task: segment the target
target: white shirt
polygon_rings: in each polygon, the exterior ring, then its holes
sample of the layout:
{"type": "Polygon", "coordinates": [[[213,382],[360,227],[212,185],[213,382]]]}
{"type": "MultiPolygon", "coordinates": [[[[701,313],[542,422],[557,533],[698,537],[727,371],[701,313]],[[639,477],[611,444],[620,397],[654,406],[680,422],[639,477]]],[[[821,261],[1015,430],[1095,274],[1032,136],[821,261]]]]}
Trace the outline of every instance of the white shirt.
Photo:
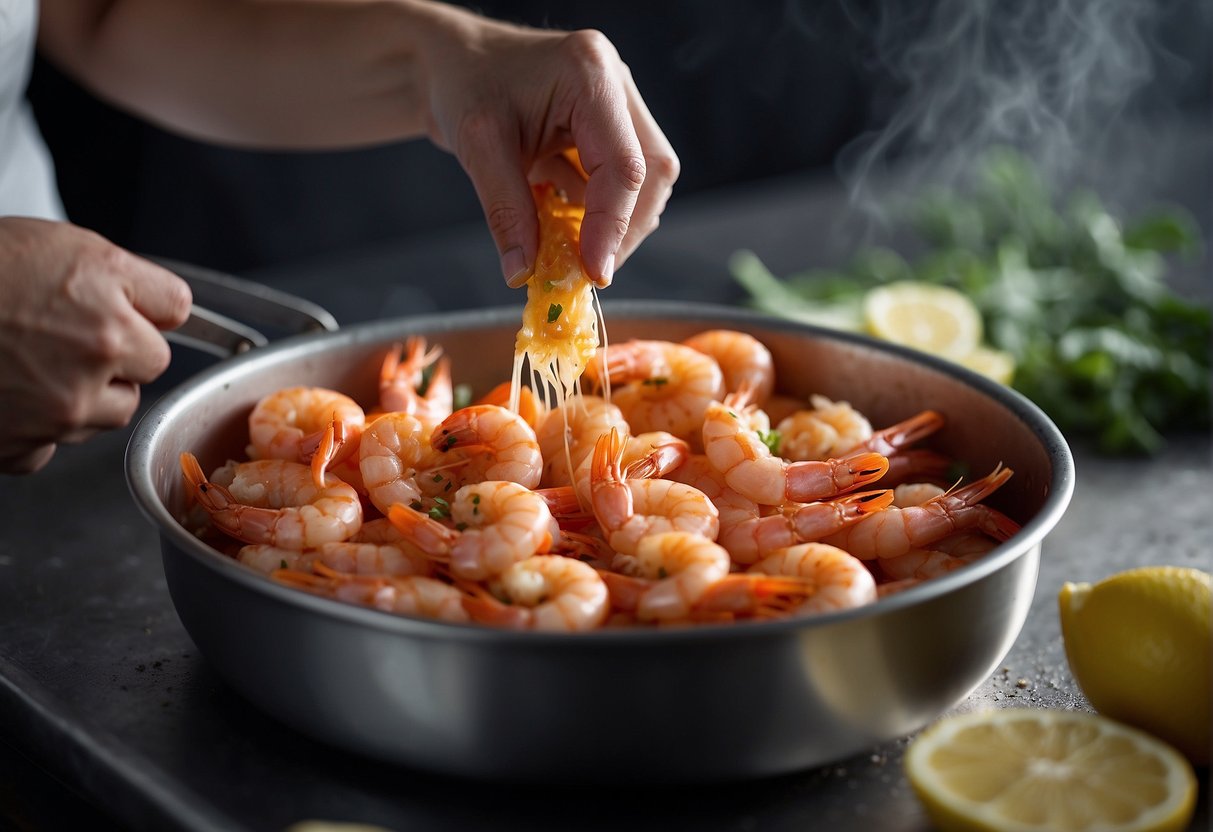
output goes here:
{"type": "Polygon", "coordinates": [[[65,212],[58,194],[53,165],[49,152],[38,130],[25,95],[32,67],[38,15],[37,0],[0,0],[0,216],[19,215],[61,220],[65,218],[65,212]]]}

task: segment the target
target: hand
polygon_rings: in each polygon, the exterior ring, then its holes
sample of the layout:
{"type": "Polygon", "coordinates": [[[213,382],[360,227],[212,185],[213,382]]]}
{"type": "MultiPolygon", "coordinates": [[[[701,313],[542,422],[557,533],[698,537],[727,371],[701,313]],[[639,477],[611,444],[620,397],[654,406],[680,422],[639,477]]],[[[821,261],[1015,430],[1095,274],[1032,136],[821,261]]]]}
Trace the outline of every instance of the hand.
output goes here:
{"type": "Polygon", "coordinates": [[[680,169],[677,156],[648,110],[612,44],[596,31],[561,32],[525,29],[450,10],[446,36],[432,39],[426,64],[432,141],[456,155],[475,187],[500,254],[503,272],[510,286],[520,286],[530,273],[537,252],[538,222],[529,183],[552,179],[587,207],[581,231],[581,257],[589,277],[599,286],[609,286],[614,271],[657,226],[680,169]],[[576,148],[588,179],[583,181],[561,151],[576,148]]]}
{"type": "Polygon", "coordinates": [[[169,346],[159,331],[181,325],[189,314],[191,295],[188,286],[177,276],[119,248],[93,233],[69,224],[22,218],[0,218],[0,413],[0,472],[25,473],[41,469],[53,455],[57,443],[78,443],[102,430],[128,425],[139,403],[139,384],[152,381],[167,368],[170,358],[169,346]]]}

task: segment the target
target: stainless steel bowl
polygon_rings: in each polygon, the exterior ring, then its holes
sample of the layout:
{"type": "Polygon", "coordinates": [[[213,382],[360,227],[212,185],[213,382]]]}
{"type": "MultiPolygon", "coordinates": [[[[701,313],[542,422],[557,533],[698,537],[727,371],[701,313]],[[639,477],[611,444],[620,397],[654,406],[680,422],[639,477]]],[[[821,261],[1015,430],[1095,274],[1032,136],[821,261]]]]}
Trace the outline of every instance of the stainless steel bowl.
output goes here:
{"type": "Polygon", "coordinates": [[[809,618],[683,629],[603,631],[584,634],[519,633],[406,618],[313,596],[275,583],[204,545],[177,522],[184,499],[178,453],[193,450],[207,468],[243,452],[249,411],[261,395],[292,384],[325,385],[373,401],[380,359],[392,341],[422,333],[450,355],[456,381],[483,390],[507,377],[521,310],[514,308],[375,322],[335,332],[291,338],[220,363],[174,389],[152,407],[134,431],[125,465],[132,495],[160,533],[165,574],[179,616],[201,652],[227,682],[262,712],[322,741],[365,755],[428,770],[504,781],[699,782],[775,775],[839,760],[921,727],[961,700],[999,665],[1021,630],[1035,590],[1042,540],[1061,518],[1072,494],[1073,460],[1061,433],[1034,405],[1008,389],[947,363],[871,340],[728,308],[648,301],[605,304],[611,341],[639,337],[679,340],[707,328],[728,327],[751,332],[772,349],[780,391],[804,396],[813,392],[849,401],[880,427],[932,407],[948,419],[932,446],[967,462],[978,476],[1002,462],[1015,470],[1014,478],[988,501],[1024,524],[1021,533],[976,563],[863,608],[809,618]]]}

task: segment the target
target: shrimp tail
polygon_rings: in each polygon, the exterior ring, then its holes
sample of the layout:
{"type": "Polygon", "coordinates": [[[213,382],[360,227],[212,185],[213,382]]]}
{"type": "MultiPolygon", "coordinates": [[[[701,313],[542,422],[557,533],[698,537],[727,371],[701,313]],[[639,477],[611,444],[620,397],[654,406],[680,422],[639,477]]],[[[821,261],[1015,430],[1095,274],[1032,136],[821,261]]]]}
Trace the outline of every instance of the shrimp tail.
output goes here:
{"type": "Polygon", "coordinates": [[[889,469],[881,480],[881,484],[891,487],[906,482],[926,482],[945,483],[954,463],[953,459],[945,455],[929,449],[915,449],[889,455],[889,469]]]}
{"type": "Polygon", "coordinates": [[[852,453],[871,451],[890,456],[935,433],[945,425],[945,419],[939,412],[932,410],[925,410],[905,420],[873,433],[871,437],[852,449],[852,453]]]}
{"type": "Polygon", "coordinates": [[[763,617],[770,617],[788,612],[811,597],[817,591],[813,583],[796,577],[753,574],[732,574],[711,585],[695,607],[696,612],[725,612],[763,617]]]}
{"type": "Polygon", "coordinates": [[[999,463],[991,473],[980,479],[947,493],[943,499],[951,506],[980,509],[980,516],[977,527],[999,541],[1005,541],[1020,530],[1020,525],[1004,514],[991,507],[978,504],[1008,481],[1013,476],[1013,470],[999,463]]]}
{"type": "Polygon", "coordinates": [[[461,598],[462,606],[472,620],[479,623],[510,629],[528,629],[532,616],[527,608],[505,604],[485,591],[481,590],[461,598]]]}
{"type": "Polygon", "coordinates": [[[786,498],[795,502],[810,502],[818,499],[844,494],[881,479],[889,468],[889,459],[880,453],[865,452],[851,456],[818,462],[812,461],[791,463],[788,467],[786,498]]]}
{"type": "Polygon", "coordinates": [[[191,494],[197,503],[208,512],[212,514],[226,510],[236,502],[229,491],[223,487],[209,482],[202,469],[195,455],[189,452],[182,452],[179,457],[185,479],[191,490],[191,494]]]}
{"type": "Polygon", "coordinates": [[[392,525],[411,543],[432,559],[440,561],[448,561],[454,533],[441,523],[418,511],[396,502],[389,507],[387,518],[392,525]]]}
{"type": "Polygon", "coordinates": [[[642,596],[651,588],[652,582],[644,579],[630,576],[606,569],[597,569],[607,587],[612,609],[624,612],[634,612],[638,609],[642,596]]]}

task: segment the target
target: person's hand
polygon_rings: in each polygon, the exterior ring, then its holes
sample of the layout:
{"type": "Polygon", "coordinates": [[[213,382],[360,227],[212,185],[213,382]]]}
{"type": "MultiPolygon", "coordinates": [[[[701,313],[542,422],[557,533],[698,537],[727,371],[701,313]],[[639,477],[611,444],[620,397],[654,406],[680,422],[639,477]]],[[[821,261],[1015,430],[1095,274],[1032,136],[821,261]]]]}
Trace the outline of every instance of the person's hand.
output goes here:
{"type": "Polygon", "coordinates": [[[140,384],[155,380],[168,366],[171,350],[159,330],[175,328],[187,319],[192,298],[187,284],[175,275],[117,247],[93,233],[69,224],[22,218],[0,218],[0,413],[0,472],[29,473],[46,465],[59,443],[78,443],[103,430],[126,426],[138,408],[140,384]]]}
{"type": "Polygon", "coordinates": [[[550,179],[587,207],[581,230],[581,256],[588,275],[599,286],[609,285],[614,271],[657,226],[680,169],[677,156],[639,95],[629,71],[610,42],[596,31],[559,32],[520,28],[451,10],[439,36],[426,45],[424,82],[428,90],[431,140],[456,156],[473,182],[499,252],[504,275],[511,286],[520,286],[532,269],[537,250],[538,222],[529,183],[550,179]],[[563,152],[575,147],[588,180],[583,181],[563,152]]]}

